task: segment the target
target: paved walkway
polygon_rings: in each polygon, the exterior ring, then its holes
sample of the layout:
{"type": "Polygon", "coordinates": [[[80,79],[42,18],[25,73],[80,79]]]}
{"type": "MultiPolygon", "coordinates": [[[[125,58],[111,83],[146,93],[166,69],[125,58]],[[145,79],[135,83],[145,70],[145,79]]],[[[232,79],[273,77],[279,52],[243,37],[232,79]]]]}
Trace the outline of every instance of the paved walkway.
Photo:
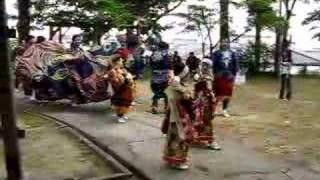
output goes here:
{"type": "Polygon", "coordinates": [[[275,159],[271,159],[247,147],[230,137],[224,137],[220,134],[219,141],[223,148],[220,152],[192,148],[191,153],[191,170],[183,171],[173,170],[166,167],[161,160],[163,145],[165,140],[160,131],[161,117],[142,112],[133,112],[130,114],[131,120],[125,124],[118,124],[112,118],[108,103],[101,103],[93,105],[87,105],[76,107],[71,107],[65,104],[35,105],[30,105],[27,101],[19,100],[18,107],[25,109],[21,104],[28,104],[29,110],[40,112],[69,123],[87,133],[113,152],[129,165],[133,167],[151,179],[158,180],[320,180],[320,175],[298,166],[294,165],[275,159]]]}

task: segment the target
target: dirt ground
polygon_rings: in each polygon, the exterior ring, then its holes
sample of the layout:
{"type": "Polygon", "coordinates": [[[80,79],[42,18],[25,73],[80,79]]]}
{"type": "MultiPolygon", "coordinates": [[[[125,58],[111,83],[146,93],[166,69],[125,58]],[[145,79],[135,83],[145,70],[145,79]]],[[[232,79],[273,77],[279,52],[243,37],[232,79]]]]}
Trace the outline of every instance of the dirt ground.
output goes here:
{"type": "MultiPolygon", "coordinates": [[[[50,180],[74,178],[79,178],[83,179],[90,178],[107,176],[113,173],[112,168],[107,167],[106,163],[100,158],[83,143],[61,127],[59,127],[52,122],[35,116],[23,113],[19,117],[19,127],[26,130],[26,138],[21,140],[20,141],[24,174],[28,179],[43,180],[50,180]]],[[[0,179],[5,176],[5,170],[3,152],[3,146],[1,142],[0,147],[0,172],[0,179]]]]}
{"type": "MultiPolygon", "coordinates": [[[[230,109],[232,115],[234,116],[230,118],[216,117],[214,122],[218,136],[222,136],[229,135],[260,152],[264,152],[266,156],[279,157],[291,161],[310,168],[315,171],[320,172],[320,88],[320,77],[298,77],[293,79],[293,100],[289,102],[277,99],[279,88],[279,81],[269,76],[257,76],[247,82],[247,84],[236,87],[235,94],[230,109]]],[[[149,80],[138,81],[137,88],[137,99],[141,104],[136,106],[136,110],[150,111],[151,99],[152,94],[150,88],[150,84],[149,80]]]]}

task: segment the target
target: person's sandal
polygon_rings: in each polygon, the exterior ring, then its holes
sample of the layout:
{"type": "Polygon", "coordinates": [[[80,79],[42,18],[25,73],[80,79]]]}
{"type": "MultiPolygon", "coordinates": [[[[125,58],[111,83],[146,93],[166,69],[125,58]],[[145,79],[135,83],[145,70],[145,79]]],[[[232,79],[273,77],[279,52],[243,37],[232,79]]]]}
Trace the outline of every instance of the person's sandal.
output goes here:
{"type": "Polygon", "coordinates": [[[220,145],[216,142],[214,142],[212,143],[208,145],[207,144],[207,148],[211,150],[220,151],[222,149],[220,145]]]}
{"type": "Polygon", "coordinates": [[[172,168],[180,170],[185,170],[189,169],[189,165],[185,163],[184,164],[176,165],[171,165],[172,168]]]}

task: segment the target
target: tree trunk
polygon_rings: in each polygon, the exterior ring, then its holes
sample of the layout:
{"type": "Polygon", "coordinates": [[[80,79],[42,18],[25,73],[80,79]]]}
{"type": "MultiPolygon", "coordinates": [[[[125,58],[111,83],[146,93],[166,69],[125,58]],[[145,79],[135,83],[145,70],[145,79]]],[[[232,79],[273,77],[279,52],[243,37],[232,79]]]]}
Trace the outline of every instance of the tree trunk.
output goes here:
{"type": "Polygon", "coordinates": [[[59,27],[55,28],[53,26],[49,26],[49,40],[53,40],[53,38],[58,31],[59,33],[59,27]]]}
{"type": "MultiPolygon", "coordinates": [[[[276,40],[275,44],[274,59],[274,75],[277,77],[279,77],[280,71],[281,54],[282,52],[282,26],[278,26],[277,28],[276,26],[276,40]]],[[[282,5],[282,1],[280,0],[279,3],[279,17],[282,17],[282,9],[283,9],[282,5]]]]}
{"type": "Polygon", "coordinates": [[[208,30],[209,46],[209,52],[210,56],[213,50],[213,42],[211,34],[211,30],[208,30]]]}
{"type": "Polygon", "coordinates": [[[18,0],[18,15],[19,13],[17,27],[19,37],[18,39],[20,44],[23,41],[27,35],[29,35],[31,27],[30,26],[31,19],[30,10],[31,4],[30,0],[18,0]]]}
{"type": "Polygon", "coordinates": [[[229,0],[220,0],[220,43],[221,45],[221,41],[225,40],[229,41],[230,40],[229,25],[229,0]]]}
{"type": "Polygon", "coordinates": [[[202,52],[203,58],[205,55],[205,49],[206,47],[205,42],[202,42],[202,52]]]}
{"type": "Polygon", "coordinates": [[[0,112],[1,124],[3,131],[3,136],[5,158],[8,180],[18,180],[22,179],[22,172],[20,158],[20,153],[18,141],[18,137],[16,123],[15,109],[13,95],[13,85],[11,76],[9,55],[8,36],[7,27],[7,23],[5,7],[5,0],[0,0],[0,50],[0,70],[1,68],[0,76],[0,112]]]}
{"type": "Polygon", "coordinates": [[[60,27],[58,28],[59,36],[59,43],[62,43],[63,36],[62,33],[62,28],[60,27]]]}
{"type": "Polygon", "coordinates": [[[54,35],[53,31],[53,27],[51,26],[49,26],[49,40],[52,40],[54,35]]]}
{"type": "Polygon", "coordinates": [[[255,63],[254,61],[255,66],[254,68],[254,72],[258,72],[260,70],[261,58],[261,33],[262,29],[259,23],[256,22],[256,27],[255,44],[255,63]]]}
{"type": "Polygon", "coordinates": [[[281,29],[277,28],[276,31],[276,40],[275,44],[274,59],[274,71],[276,77],[277,75],[277,78],[280,72],[280,68],[281,54],[282,51],[281,50],[282,45],[281,44],[281,29]]]}

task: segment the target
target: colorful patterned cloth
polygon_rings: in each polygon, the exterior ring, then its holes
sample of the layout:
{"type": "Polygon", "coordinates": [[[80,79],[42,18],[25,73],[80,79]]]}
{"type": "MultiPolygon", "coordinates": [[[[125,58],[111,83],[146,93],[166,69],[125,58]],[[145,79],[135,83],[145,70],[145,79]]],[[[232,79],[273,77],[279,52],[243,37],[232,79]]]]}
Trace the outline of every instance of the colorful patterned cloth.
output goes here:
{"type": "MultiPolygon", "coordinates": [[[[21,56],[17,56],[16,59],[17,64],[16,69],[16,78],[17,84],[22,83],[24,87],[24,89],[30,92],[31,92],[32,85],[31,84],[33,79],[47,73],[47,68],[49,63],[50,65],[50,60],[55,59],[54,57],[59,55],[65,51],[62,45],[58,44],[57,43],[48,41],[49,42],[44,42],[39,44],[35,44],[28,48],[21,56]]],[[[32,94],[27,94],[30,95],[32,94]]]]}
{"type": "Polygon", "coordinates": [[[215,107],[216,109],[216,103],[214,95],[212,92],[212,79],[208,79],[204,78],[195,84],[195,96],[196,98],[194,102],[195,116],[195,118],[194,127],[197,133],[193,140],[193,144],[202,145],[207,145],[211,144],[214,140],[213,128],[212,121],[214,117],[215,107]]]}
{"type": "Polygon", "coordinates": [[[130,73],[129,73],[122,68],[115,67],[110,70],[108,77],[109,81],[113,88],[115,93],[112,97],[111,100],[112,107],[115,112],[119,115],[123,115],[129,112],[131,108],[133,99],[134,99],[134,83],[132,78],[131,77],[130,73]]]}
{"type": "Polygon", "coordinates": [[[166,117],[163,123],[162,128],[163,133],[167,134],[167,141],[165,147],[163,159],[170,165],[179,165],[188,162],[188,155],[189,143],[194,139],[196,131],[193,126],[192,117],[192,101],[190,96],[187,96],[188,92],[187,87],[180,86],[172,87],[171,85],[168,89],[169,105],[169,109],[166,115],[166,117]]]}

